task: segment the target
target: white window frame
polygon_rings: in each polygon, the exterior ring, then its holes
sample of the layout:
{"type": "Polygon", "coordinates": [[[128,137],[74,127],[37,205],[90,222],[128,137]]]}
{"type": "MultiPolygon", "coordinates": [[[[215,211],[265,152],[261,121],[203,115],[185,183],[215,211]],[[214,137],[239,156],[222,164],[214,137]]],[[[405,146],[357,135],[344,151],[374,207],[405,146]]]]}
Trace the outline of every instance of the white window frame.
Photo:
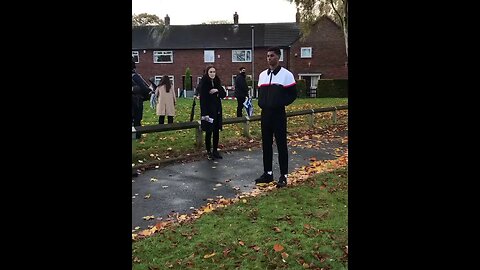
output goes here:
{"type": "Polygon", "coordinates": [[[173,63],[173,51],[153,51],[153,62],[156,63],[173,63]],[[157,61],[157,57],[160,56],[164,56],[166,55],[170,55],[170,61],[157,61]]]}
{"type": "Polygon", "coordinates": [[[250,62],[253,60],[251,59],[252,55],[251,50],[247,50],[249,49],[245,50],[232,50],[232,62],[250,62]],[[245,59],[246,60],[240,61],[239,61],[237,56],[235,59],[235,56],[241,55],[243,52],[245,59]]]}
{"type": "Polygon", "coordinates": [[[213,50],[204,50],[204,63],[214,63],[215,61],[215,51],[213,50]]]}
{"type": "Polygon", "coordinates": [[[284,49],[280,49],[281,53],[279,60],[280,61],[284,61],[284,56],[283,58],[284,54],[284,49]]]}
{"type": "Polygon", "coordinates": [[[136,57],[136,59],[135,63],[139,63],[140,62],[139,59],[139,52],[137,51],[132,51],[132,57],[136,57]]]}
{"type": "Polygon", "coordinates": [[[302,47],[300,48],[301,54],[301,58],[312,58],[312,47],[302,47]],[[308,56],[308,53],[303,53],[307,51],[306,50],[309,50],[310,54],[308,56]]]}

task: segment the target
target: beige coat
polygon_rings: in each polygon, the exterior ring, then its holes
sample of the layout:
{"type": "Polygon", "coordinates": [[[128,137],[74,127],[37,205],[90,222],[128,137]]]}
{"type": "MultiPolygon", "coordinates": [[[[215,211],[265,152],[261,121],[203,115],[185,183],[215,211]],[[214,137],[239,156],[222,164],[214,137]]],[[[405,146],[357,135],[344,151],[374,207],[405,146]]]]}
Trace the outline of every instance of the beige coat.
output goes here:
{"type": "Polygon", "coordinates": [[[156,111],[156,115],[160,115],[175,116],[176,94],[175,96],[175,92],[173,88],[173,86],[167,94],[166,90],[166,86],[164,85],[160,85],[162,86],[157,87],[156,91],[157,97],[156,111]]]}

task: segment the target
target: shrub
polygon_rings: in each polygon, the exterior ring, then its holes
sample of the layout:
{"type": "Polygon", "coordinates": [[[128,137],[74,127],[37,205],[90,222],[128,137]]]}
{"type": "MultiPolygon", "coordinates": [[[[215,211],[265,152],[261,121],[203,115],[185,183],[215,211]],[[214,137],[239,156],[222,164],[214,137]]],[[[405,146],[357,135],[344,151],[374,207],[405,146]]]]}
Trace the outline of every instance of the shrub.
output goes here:
{"type": "Polygon", "coordinates": [[[298,79],[300,80],[296,80],[297,86],[296,84],[297,93],[297,97],[302,98],[306,98],[307,96],[307,90],[306,83],[304,79],[298,79]]]}
{"type": "Polygon", "coordinates": [[[344,98],[348,97],[348,80],[344,79],[320,79],[322,80],[318,80],[316,97],[344,98]]]}

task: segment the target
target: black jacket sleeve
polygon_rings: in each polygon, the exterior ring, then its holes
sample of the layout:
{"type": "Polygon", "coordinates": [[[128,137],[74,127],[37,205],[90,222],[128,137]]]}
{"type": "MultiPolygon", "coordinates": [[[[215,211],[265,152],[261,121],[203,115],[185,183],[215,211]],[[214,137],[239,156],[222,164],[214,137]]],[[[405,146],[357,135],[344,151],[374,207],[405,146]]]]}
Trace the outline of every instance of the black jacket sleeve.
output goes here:
{"type": "Polygon", "coordinates": [[[297,97],[297,95],[296,84],[295,84],[291,86],[286,88],[285,90],[287,91],[286,105],[284,106],[290,105],[297,97]]]}

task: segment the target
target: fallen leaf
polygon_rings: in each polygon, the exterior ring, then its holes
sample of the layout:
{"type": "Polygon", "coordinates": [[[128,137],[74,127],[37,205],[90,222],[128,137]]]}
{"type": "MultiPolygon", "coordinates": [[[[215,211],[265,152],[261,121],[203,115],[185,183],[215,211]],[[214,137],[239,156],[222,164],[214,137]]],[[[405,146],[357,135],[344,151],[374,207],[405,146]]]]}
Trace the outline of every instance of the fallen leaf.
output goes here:
{"type": "Polygon", "coordinates": [[[206,213],[213,211],[213,209],[211,205],[212,204],[209,204],[202,210],[206,213]]]}
{"type": "Polygon", "coordinates": [[[282,252],[281,255],[283,259],[289,258],[288,257],[289,255],[285,252],[282,252]]]}
{"type": "Polygon", "coordinates": [[[250,246],[250,248],[254,249],[255,251],[259,251],[260,249],[260,247],[256,246],[255,244],[254,246],[250,246]]]}
{"type": "Polygon", "coordinates": [[[273,247],[276,252],[279,252],[283,250],[285,248],[283,246],[279,244],[275,244],[274,247],[273,247]]]}
{"type": "Polygon", "coordinates": [[[144,199],[149,199],[151,196],[151,194],[148,194],[144,196],[144,199]]]}
{"type": "Polygon", "coordinates": [[[143,219],[146,220],[154,219],[155,218],[152,214],[151,216],[144,216],[143,219]]]}
{"type": "Polygon", "coordinates": [[[133,229],[137,230],[141,228],[140,226],[137,226],[133,229]]]}
{"type": "Polygon", "coordinates": [[[219,187],[223,186],[222,185],[221,183],[218,183],[214,186],[219,187]]]}
{"type": "Polygon", "coordinates": [[[242,247],[243,246],[245,245],[243,241],[239,241],[239,243],[242,247]]]}
{"type": "Polygon", "coordinates": [[[203,258],[207,259],[212,257],[216,255],[215,251],[214,253],[205,255],[204,256],[203,258]]]}
{"type": "Polygon", "coordinates": [[[224,257],[227,257],[228,255],[231,251],[230,249],[225,249],[223,252],[224,257]]]}
{"type": "Polygon", "coordinates": [[[278,227],[273,227],[273,229],[275,232],[280,233],[281,231],[282,230],[278,227]]]}

